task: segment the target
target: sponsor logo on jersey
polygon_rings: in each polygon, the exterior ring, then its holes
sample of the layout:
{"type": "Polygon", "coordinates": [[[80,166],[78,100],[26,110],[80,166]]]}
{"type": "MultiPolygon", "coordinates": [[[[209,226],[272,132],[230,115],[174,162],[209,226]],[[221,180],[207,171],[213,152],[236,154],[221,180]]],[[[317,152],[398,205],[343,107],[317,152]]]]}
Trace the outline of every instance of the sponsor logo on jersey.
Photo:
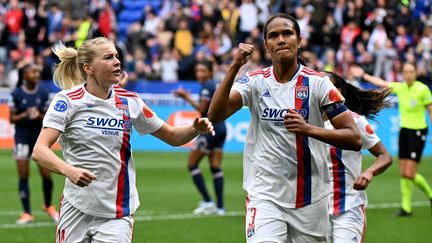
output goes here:
{"type": "Polygon", "coordinates": [[[120,132],[124,131],[128,132],[130,131],[132,127],[132,123],[130,121],[122,120],[124,119],[109,118],[93,117],[89,117],[85,125],[86,128],[99,129],[103,135],[120,136],[120,132]]]}
{"type": "MultiPolygon", "coordinates": [[[[284,126],[284,122],[283,124],[285,114],[289,111],[288,110],[287,108],[265,108],[262,113],[261,118],[261,120],[272,122],[274,123],[274,126],[284,126]]],[[[307,117],[308,113],[309,112],[305,109],[299,109],[301,110],[295,109],[291,109],[293,110],[300,114],[304,119],[307,117]]]]}
{"type": "Polygon", "coordinates": [[[244,75],[244,76],[240,78],[237,82],[242,83],[240,84],[244,84],[250,81],[249,80],[249,79],[247,75],[244,75]]]}
{"type": "Polygon", "coordinates": [[[268,90],[261,95],[264,97],[271,97],[271,95],[269,91],[270,90],[268,90]]]}
{"type": "Polygon", "coordinates": [[[309,96],[309,87],[307,86],[299,86],[295,88],[295,90],[296,98],[301,99],[307,99],[309,96]]]}
{"type": "MultiPolygon", "coordinates": [[[[265,108],[263,111],[261,118],[263,120],[279,121],[283,121],[283,119],[285,115],[288,111],[288,109],[286,108],[280,109],[282,108],[265,108]]],[[[306,109],[299,109],[301,110],[295,109],[291,109],[293,110],[300,114],[303,118],[306,118],[308,114],[306,109]]]]}
{"type": "Polygon", "coordinates": [[[66,102],[62,100],[58,100],[55,104],[54,106],[54,110],[58,111],[59,112],[63,112],[67,110],[68,106],[66,102]]]}

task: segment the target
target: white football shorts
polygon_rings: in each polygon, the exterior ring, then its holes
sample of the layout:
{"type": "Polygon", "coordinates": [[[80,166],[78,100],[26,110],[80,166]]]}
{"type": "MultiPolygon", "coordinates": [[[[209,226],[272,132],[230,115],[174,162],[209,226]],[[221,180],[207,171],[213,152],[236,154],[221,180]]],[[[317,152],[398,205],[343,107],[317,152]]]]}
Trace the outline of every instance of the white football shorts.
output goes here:
{"type": "Polygon", "coordinates": [[[130,243],[132,239],[133,228],[134,220],[132,216],[127,216],[118,219],[114,218],[106,218],[98,217],[86,214],[71,205],[68,201],[63,198],[61,204],[59,220],[56,232],[56,243],[63,243],[71,242],[90,243],[114,242],[125,243],[130,243]]]}
{"type": "Polygon", "coordinates": [[[348,242],[357,243],[363,242],[364,235],[366,227],[366,216],[364,206],[360,205],[349,210],[341,214],[331,216],[331,224],[332,228],[331,233],[332,243],[344,243],[348,242]]]}
{"type": "Polygon", "coordinates": [[[258,199],[251,197],[247,197],[245,210],[246,208],[245,226],[247,243],[261,243],[265,242],[278,243],[300,243],[329,242],[330,225],[328,211],[328,197],[324,197],[318,201],[302,208],[282,208],[271,201],[258,199]]]}

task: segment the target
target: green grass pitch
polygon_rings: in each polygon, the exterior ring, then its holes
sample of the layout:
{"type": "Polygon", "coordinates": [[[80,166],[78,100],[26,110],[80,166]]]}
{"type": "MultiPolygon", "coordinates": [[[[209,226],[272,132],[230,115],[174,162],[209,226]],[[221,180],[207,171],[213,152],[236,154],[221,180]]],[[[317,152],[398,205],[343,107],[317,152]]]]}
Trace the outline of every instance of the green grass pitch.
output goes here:
{"type": "MultiPolygon", "coordinates": [[[[135,152],[134,156],[137,170],[137,185],[141,201],[141,205],[135,216],[134,238],[133,242],[164,243],[193,243],[197,242],[216,243],[231,243],[245,242],[243,220],[244,202],[245,194],[241,188],[242,174],[242,154],[225,154],[223,164],[225,179],[225,204],[228,211],[227,216],[217,216],[197,217],[190,214],[200,199],[193,185],[186,168],[188,153],[148,152],[135,152]]],[[[415,188],[413,196],[414,206],[414,216],[410,218],[394,218],[393,213],[399,209],[399,185],[398,160],[383,174],[375,178],[368,189],[369,205],[367,212],[367,229],[365,242],[380,242],[421,243],[432,242],[432,217],[429,202],[426,197],[419,189],[415,188]]],[[[15,164],[10,150],[0,150],[0,242],[27,242],[31,243],[54,242],[55,226],[42,210],[42,203],[41,180],[34,162],[32,162],[30,183],[32,211],[35,217],[35,222],[26,226],[19,226],[14,223],[21,212],[21,206],[17,191],[17,173],[15,164]]],[[[432,158],[424,158],[419,170],[432,184],[432,158]]],[[[54,175],[55,183],[54,204],[58,205],[65,177],[54,175]]],[[[203,160],[200,167],[204,174],[209,191],[214,195],[212,183],[207,160],[203,160]]],[[[371,157],[365,157],[364,166],[369,165],[371,157]]]]}

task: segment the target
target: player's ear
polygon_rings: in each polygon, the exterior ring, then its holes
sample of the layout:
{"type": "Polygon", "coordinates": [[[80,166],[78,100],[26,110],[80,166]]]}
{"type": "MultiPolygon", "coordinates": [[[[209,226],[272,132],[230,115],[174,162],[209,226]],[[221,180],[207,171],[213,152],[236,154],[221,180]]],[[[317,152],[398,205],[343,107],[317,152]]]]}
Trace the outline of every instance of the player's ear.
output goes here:
{"type": "Polygon", "coordinates": [[[93,73],[92,67],[88,64],[86,62],[83,66],[83,68],[87,75],[92,75],[93,73]]]}

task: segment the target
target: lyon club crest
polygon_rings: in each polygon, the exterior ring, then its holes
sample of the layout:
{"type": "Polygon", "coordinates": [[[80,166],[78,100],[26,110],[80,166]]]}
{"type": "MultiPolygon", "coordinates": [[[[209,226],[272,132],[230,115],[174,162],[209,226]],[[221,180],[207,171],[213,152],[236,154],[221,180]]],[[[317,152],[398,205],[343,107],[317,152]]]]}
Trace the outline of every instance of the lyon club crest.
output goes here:
{"type": "Polygon", "coordinates": [[[309,96],[309,87],[307,86],[299,86],[295,88],[295,95],[297,99],[307,99],[309,96]]]}

